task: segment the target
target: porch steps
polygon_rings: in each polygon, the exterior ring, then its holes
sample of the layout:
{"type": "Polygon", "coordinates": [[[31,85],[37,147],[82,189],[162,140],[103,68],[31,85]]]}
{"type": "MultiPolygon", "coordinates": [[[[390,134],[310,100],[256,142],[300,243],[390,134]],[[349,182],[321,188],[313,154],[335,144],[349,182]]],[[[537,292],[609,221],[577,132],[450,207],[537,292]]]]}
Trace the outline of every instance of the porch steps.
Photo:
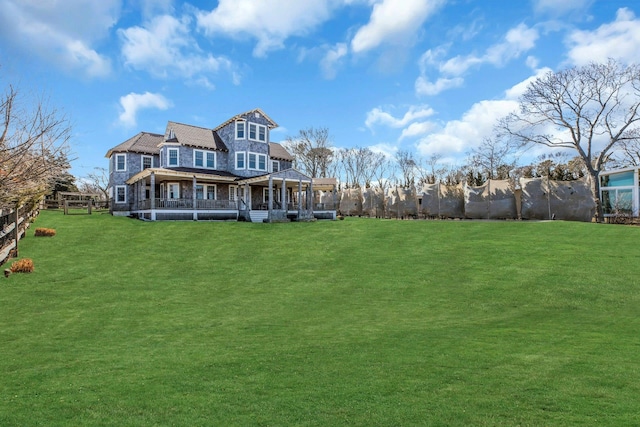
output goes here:
{"type": "Polygon", "coordinates": [[[268,211],[264,210],[253,210],[249,211],[251,222],[257,223],[255,222],[260,223],[264,220],[268,218],[268,211]]]}

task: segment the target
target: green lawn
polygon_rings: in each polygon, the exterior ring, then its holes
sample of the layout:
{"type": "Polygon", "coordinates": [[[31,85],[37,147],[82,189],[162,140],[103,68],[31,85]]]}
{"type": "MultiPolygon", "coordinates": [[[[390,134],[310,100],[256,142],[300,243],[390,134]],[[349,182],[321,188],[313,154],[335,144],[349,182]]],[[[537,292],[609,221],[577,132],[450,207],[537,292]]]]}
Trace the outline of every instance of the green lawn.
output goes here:
{"type": "Polygon", "coordinates": [[[44,211],[21,243],[20,256],[34,259],[36,272],[14,275],[0,282],[0,426],[291,425],[438,425],[483,426],[640,425],[640,227],[560,222],[406,221],[348,218],[344,221],[278,224],[219,222],[144,222],[102,214],[63,216],[60,212],[44,211]],[[51,238],[32,236],[36,227],[56,228],[58,234],[51,238]]]}

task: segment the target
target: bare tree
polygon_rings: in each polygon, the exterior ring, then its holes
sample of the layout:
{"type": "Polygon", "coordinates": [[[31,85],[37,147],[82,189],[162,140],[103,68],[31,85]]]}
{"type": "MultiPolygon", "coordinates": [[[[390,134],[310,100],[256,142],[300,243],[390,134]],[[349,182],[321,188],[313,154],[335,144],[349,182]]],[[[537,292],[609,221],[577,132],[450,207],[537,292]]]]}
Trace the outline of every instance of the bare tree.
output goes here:
{"type": "Polygon", "coordinates": [[[377,170],[386,160],[385,154],[373,152],[369,147],[355,147],[353,148],[340,150],[338,158],[345,175],[345,182],[347,186],[352,188],[359,187],[369,188],[371,185],[377,170]]]}
{"type": "Polygon", "coordinates": [[[622,141],[636,140],[640,118],[640,68],[636,65],[624,66],[613,59],[604,64],[593,63],[556,72],[550,72],[531,83],[519,101],[519,111],[511,114],[500,122],[499,127],[509,136],[526,145],[534,144],[557,148],[570,148],[575,150],[581,159],[590,178],[592,195],[596,202],[596,221],[603,221],[600,191],[599,174],[610,152],[622,141]]]}
{"type": "Polygon", "coordinates": [[[50,188],[51,182],[55,182],[55,177],[60,176],[69,169],[68,151],[69,147],[68,143],[71,133],[71,127],[66,117],[57,110],[50,107],[42,98],[32,102],[19,96],[19,92],[10,85],[0,99],[0,203],[6,206],[13,206],[28,200],[33,200],[44,196],[50,188]]]}
{"type": "Polygon", "coordinates": [[[325,178],[329,176],[329,172],[334,161],[334,153],[330,139],[329,130],[326,128],[320,128],[316,129],[312,127],[300,131],[296,137],[288,137],[284,144],[295,158],[295,166],[302,172],[314,178],[325,178]]]}
{"type": "Polygon", "coordinates": [[[468,154],[469,158],[469,166],[478,170],[485,175],[485,179],[508,179],[510,170],[516,167],[516,160],[515,149],[508,139],[485,138],[479,146],[470,150],[468,154]]]}
{"type": "Polygon", "coordinates": [[[109,174],[107,169],[100,167],[95,167],[93,172],[88,173],[86,177],[82,180],[81,188],[84,192],[95,193],[102,193],[103,196],[103,200],[109,200],[108,192],[109,180],[109,174]]]}
{"type": "Polygon", "coordinates": [[[401,181],[401,185],[406,188],[408,188],[415,184],[415,178],[418,166],[413,154],[407,151],[400,150],[396,154],[395,158],[401,173],[402,173],[401,181]]]}

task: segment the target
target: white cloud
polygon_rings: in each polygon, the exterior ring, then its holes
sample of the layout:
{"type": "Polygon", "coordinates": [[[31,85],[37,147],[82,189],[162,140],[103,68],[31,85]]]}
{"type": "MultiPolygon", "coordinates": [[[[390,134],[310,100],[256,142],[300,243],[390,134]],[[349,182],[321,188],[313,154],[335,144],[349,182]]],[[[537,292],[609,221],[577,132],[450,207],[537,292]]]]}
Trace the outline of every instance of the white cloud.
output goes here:
{"type": "Polygon", "coordinates": [[[364,52],[375,48],[384,43],[403,43],[409,38],[414,37],[416,32],[428,17],[432,15],[444,2],[443,0],[381,0],[374,3],[369,23],[358,30],[351,42],[351,47],[354,53],[364,52]]]}
{"type": "MultiPolygon", "coordinates": [[[[441,46],[435,49],[429,49],[422,55],[419,61],[420,75],[416,80],[415,85],[416,94],[429,96],[436,95],[446,90],[459,87],[464,84],[463,76],[470,68],[484,64],[489,64],[499,67],[503,66],[508,62],[519,57],[534,47],[539,36],[538,29],[528,27],[524,24],[520,24],[507,32],[503,41],[487,48],[482,55],[457,56],[447,60],[443,60],[447,50],[447,46],[441,46]],[[441,75],[434,81],[428,77],[429,68],[437,68],[441,75]]],[[[527,62],[531,67],[535,62],[534,58],[528,57],[527,62]]]]}
{"type": "MultiPolygon", "coordinates": [[[[155,17],[142,27],[138,26],[122,29],[118,31],[123,43],[122,50],[126,65],[139,70],[145,70],[156,77],[164,77],[177,76],[191,78],[196,82],[203,82],[206,87],[211,88],[210,82],[203,78],[202,74],[215,73],[224,70],[235,73],[233,62],[223,57],[217,57],[201,52],[196,42],[190,35],[191,18],[184,16],[179,19],[169,15],[161,15],[155,17]]],[[[234,82],[238,78],[236,74],[233,74],[234,82]]]]}
{"type": "Polygon", "coordinates": [[[538,31],[534,28],[530,28],[523,24],[519,24],[518,26],[509,30],[505,36],[504,41],[488,48],[482,56],[469,55],[467,56],[459,56],[452,58],[440,65],[440,71],[449,75],[460,76],[473,66],[486,63],[496,66],[502,66],[507,62],[518,57],[533,48],[539,36],[538,31]]]}
{"type": "Polygon", "coordinates": [[[533,4],[534,10],[538,13],[546,14],[557,17],[573,12],[586,11],[594,1],[592,0],[560,0],[562,1],[554,0],[534,0],[533,4]]]}
{"type": "Polygon", "coordinates": [[[398,147],[396,145],[387,143],[380,143],[378,144],[372,145],[368,147],[372,152],[377,153],[381,153],[385,155],[389,159],[393,159],[398,151],[398,147]]]}
{"type": "Polygon", "coordinates": [[[593,31],[574,31],[567,38],[566,43],[569,47],[568,58],[573,65],[584,65],[590,62],[606,62],[610,57],[628,63],[638,63],[638,46],[640,46],[640,20],[637,19],[632,11],[626,8],[620,8],[617,12],[615,21],[602,25],[593,31]]]}
{"type": "Polygon", "coordinates": [[[394,128],[401,128],[416,120],[417,120],[432,116],[434,114],[434,110],[427,106],[411,106],[401,119],[394,117],[389,113],[384,111],[380,108],[375,108],[367,113],[367,117],[365,123],[366,126],[371,129],[376,123],[394,128]]]}
{"type": "Polygon", "coordinates": [[[142,94],[134,93],[132,92],[120,98],[120,104],[123,110],[119,116],[119,121],[124,125],[128,127],[132,127],[136,125],[137,121],[137,114],[139,110],[153,108],[161,110],[165,110],[171,107],[172,103],[162,95],[146,92],[142,94]]]}
{"type": "Polygon", "coordinates": [[[308,1],[294,0],[219,0],[217,7],[209,12],[200,11],[197,15],[197,25],[209,36],[221,34],[239,38],[248,37],[257,39],[257,44],[254,49],[254,56],[265,56],[269,51],[282,48],[286,39],[292,36],[298,36],[307,34],[330,17],[332,6],[338,6],[341,2],[326,0],[312,0],[308,1]]]}
{"type": "Polygon", "coordinates": [[[82,0],[67,0],[63,2],[45,2],[37,0],[0,0],[1,11],[0,18],[0,36],[7,44],[17,50],[26,51],[67,70],[80,70],[90,77],[107,75],[111,69],[110,60],[99,53],[91,46],[108,35],[108,31],[116,22],[120,13],[120,0],[106,0],[98,2],[82,0]]]}
{"type": "Polygon", "coordinates": [[[483,100],[472,105],[470,109],[464,113],[460,119],[448,121],[436,132],[430,134],[419,140],[417,147],[418,153],[425,157],[435,154],[451,157],[458,157],[479,144],[486,138],[495,137],[495,127],[497,121],[518,108],[518,98],[532,81],[550,71],[549,67],[536,70],[535,74],[505,91],[503,99],[493,100],[483,100]]]}
{"type": "Polygon", "coordinates": [[[439,78],[434,82],[429,82],[425,76],[419,76],[415,83],[415,90],[418,95],[436,95],[446,90],[462,86],[464,79],[460,77],[448,78],[439,78]]]}
{"type": "Polygon", "coordinates": [[[400,140],[407,138],[411,138],[419,136],[424,135],[433,130],[436,126],[435,122],[427,121],[422,122],[415,122],[410,124],[407,128],[403,129],[402,133],[399,139],[400,140]]]}
{"type": "Polygon", "coordinates": [[[337,43],[333,48],[329,48],[322,60],[321,60],[320,64],[324,77],[328,79],[334,79],[337,73],[336,69],[339,65],[341,60],[347,55],[348,51],[347,45],[344,43],[337,43]]]}

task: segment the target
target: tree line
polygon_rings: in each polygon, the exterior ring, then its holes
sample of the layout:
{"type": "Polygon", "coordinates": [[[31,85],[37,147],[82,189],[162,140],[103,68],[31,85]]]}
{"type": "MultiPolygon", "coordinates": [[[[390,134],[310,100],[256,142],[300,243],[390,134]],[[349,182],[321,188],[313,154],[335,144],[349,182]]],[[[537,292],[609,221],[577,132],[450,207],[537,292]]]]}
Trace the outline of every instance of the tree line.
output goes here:
{"type": "Polygon", "coordinates": [[[287,138],[286,145],[295,157],[295,166],[313,177],[337,176],[342,187],[399,186],[407,187],[430,183],[458,184],[464,182],[473,185],[480,185],[489,179],[509,179],[515,181],[521,177],[529,178],[545,176],[557,180],[572,180],[588,176],[592,195],[596,202],[596,220],[601,221],[603,217],[600,196],[600,172],[610,168],[640,165],[640,67],[634,64],[626,66],[612,59],[605,63],[594,63],[547,73],[531,82],[519,99],[517,110],[499,120],[495,125],[493,134],[467,153],[467,160],[461,165],[448,165],[437,155],[422,159],[407,151],[398,151],[392,159],[365,147],[346,149],[333,147],[327,128],[302,130],[298,136],[287,138]],[[519,160],[533,147],[546,147],[545,154],[522,166],[519,160]]]}

